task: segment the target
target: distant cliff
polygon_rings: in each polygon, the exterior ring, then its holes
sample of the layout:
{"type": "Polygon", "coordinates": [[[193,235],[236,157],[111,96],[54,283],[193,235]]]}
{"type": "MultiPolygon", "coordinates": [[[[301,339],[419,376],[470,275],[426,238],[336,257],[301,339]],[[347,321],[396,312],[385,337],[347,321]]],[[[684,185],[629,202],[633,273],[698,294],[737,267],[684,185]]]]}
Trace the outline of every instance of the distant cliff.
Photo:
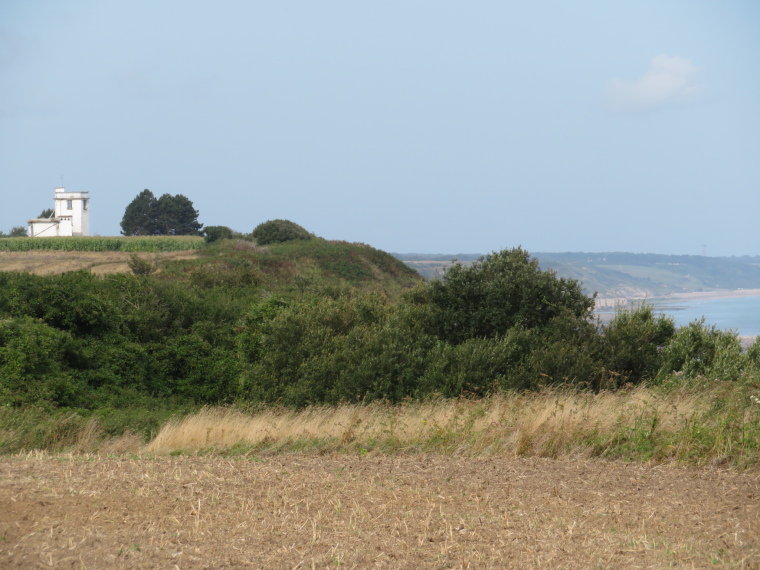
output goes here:
{"type": "MultiPolygon", "coordinates": [[[[601,253],[570,252],[566,253],[543,253],[532,253],[539,261],[542,268],[555,270],[558,275],[575,279],[582,282],[585,291],[590,294],[598,292],[600,298],[657,296],[666,294],[723,289],[741,289],[760,288],[760,256],[727,257],[680,256],[653,254],[639,254],[615,252],[601,253]]],[[[428,279],[441,274],[454,259],[466,264],[478,258],[480,254],[392,254],[428,279]]]]}

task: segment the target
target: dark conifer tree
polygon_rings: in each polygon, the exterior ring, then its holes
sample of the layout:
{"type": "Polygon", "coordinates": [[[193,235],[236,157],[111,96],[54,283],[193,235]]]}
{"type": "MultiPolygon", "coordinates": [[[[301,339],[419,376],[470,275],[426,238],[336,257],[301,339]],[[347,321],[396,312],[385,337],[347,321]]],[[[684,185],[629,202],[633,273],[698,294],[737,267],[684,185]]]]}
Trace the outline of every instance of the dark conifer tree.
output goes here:
{"type": "Polygon", "coordinates": [[[128,205],[121,223],[122,234],[127,236],[150,235],[200,235],[200,231],[203,225],[198,222],[199,212],[194,209],[192,201],[180,194],[173,196],[166,193],[157,199],[150,190],[145,189],[128,205]]]}

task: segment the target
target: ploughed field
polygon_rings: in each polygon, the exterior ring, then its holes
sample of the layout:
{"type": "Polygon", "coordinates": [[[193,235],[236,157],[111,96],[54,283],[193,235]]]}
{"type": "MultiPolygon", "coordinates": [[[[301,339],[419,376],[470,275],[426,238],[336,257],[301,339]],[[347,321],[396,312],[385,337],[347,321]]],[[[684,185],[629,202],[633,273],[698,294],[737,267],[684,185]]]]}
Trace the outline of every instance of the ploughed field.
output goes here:
{"type": "Polygon", "coordinates": [[[281,454],[233,457],[48,455],[42,453],[0,458],[0,567],[5,568],[479,568],[702,567],[760,568],[760,472],[739,472],[715,468],[684,468],[592,460],[486,457],[470,458],[425,454],[281,454]]]}

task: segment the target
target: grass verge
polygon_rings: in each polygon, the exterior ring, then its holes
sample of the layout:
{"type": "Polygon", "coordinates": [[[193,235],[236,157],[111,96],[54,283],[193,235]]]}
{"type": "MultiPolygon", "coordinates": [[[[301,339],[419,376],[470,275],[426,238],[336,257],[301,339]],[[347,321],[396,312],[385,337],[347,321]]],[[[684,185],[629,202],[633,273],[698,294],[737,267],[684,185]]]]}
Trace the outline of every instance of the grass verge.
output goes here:
{"type": "Polygon", "coordinates": [[[258,455],[290,452],[370,454],[433,453],[460,456],[568,457],[597,458],[656,463],[670,461],[694,466],[719,465],[748,469],[760,466],[760,387],[751,382],[671,384],[597,393],[560,389],[521,394],[509,393],[478,400],[432,400],[392,405],[380,403],[332,406],[314,406],[303,409],[226,407],[176,410],[99,411],[85,415],[69,410],[56,411],[0,409],[0,452],[8,454],[33,450],[109,453],[258,455]]]}
{"type": "Polygon", "coordinates": [[[709,386],[640,387],[614,392],[591,393],[568,390],[546,390],[538,393],[501,395],[479,400],[441,400],[410,402],[397,406],[379,404],[312,407],[303,410],[265,409],[249,413],[233,408],[207,408],[186,417],[167,422],[144,450],[151,453],[191,453],[254,454],[310,450],[314,452],[383,453],[434,452],[448,455],[600,458],[652,462],[675,461],[691,465],[721,464],[746,469],[760,464],[760,403],[753,399],[760,390],[747,383],[714,383],[709,386]]]}

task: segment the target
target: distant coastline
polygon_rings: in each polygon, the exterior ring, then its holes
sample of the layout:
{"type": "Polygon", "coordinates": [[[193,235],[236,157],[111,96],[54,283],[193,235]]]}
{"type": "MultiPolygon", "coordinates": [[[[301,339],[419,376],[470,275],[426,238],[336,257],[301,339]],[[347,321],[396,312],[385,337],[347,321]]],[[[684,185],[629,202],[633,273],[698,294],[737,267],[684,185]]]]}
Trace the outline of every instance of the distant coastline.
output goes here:
{"type": "Polygon", "coordinates": [[[626,297],[598,297],[596,300],[596,309],[612,309],[629,304],[643,301],[660,303],[665,302],[672,303],[676,303],[680,301],[686,301],[748,297],[760,296],[760,288],[755,289],[717,290],[671,293],[673,294],[652,296],[644,295],[637,295],[626,297]]]}
{"type": "Polygon", "coordinates": [[[687,292],[653,297],[652,299],[659,301],[667,301],[669,302],[681,300],[697,300],[718,299],[746,297],[760,296],[760,288],[755,289],[718,290],[709,291],[687,292]]]}
{"type": "MultiPolygon", "coordinates": [[[[655,305],[667,304],[672,305],[694,301],[704,301],[724,299],[755,297],[760,297],[760,289],[747,288],[749,289],[699,291],[674,293],[668,295],[650,296],[614,297],[600,298],[596,299],[596,307],[595,311],[604,322],[609,322],[617,308],[625,307],[633,303],[646,302],[655,305]]],[[[747,348],[756,341],[758,337],[753,335],[739,335],[743,348],[747,348]]]]}

